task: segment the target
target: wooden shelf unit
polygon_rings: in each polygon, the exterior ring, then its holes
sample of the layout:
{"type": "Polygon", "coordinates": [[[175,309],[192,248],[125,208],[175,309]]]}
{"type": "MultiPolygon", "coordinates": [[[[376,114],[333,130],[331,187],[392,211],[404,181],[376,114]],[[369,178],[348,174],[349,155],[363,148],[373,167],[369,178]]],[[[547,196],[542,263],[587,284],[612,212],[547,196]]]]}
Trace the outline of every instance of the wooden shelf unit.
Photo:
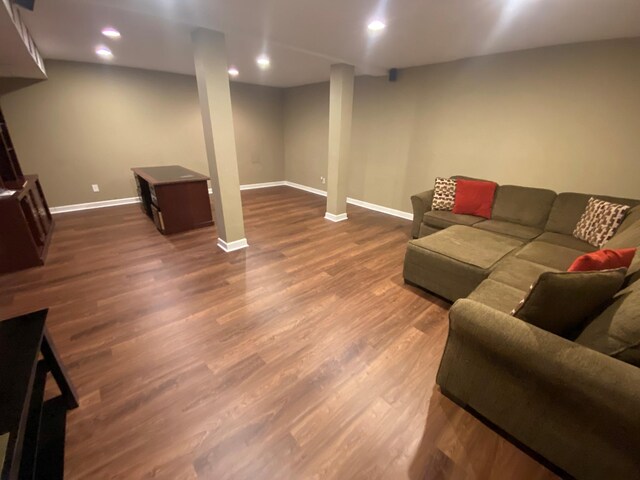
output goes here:
{"type": "Polygon", "coordinates": [[[54,222],[41,185],[37,175],[24,175],[21,168],[3,115],[0,109],[0,270],[0,274],[37,266],[44,264],[53,229],[54,222]]]}
{"type": "Polygon", "coordinates": [[[7,125],[1,110],[0,111],[0,188],[15,189],[19,187],[23,181],[24,176],[17,157],[8,129],[7,125]]]}

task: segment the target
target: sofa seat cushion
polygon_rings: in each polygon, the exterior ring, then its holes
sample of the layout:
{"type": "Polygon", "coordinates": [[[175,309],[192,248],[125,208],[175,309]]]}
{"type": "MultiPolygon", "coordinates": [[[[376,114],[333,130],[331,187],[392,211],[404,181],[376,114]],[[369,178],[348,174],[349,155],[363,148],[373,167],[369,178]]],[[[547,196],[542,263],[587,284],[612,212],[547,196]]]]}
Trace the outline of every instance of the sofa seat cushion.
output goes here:
{"type": "Polygon", "coordinates": [[[449,211],[427,211],[423,218],[423,223],[433,228],[443,229],[455,225],[465,225],[470,226],[483,220],[483,218],[471,215],[455,214],[449,211]]]}
{"type": "Polygon", "coordinates": [[[499,262],[488,278],[494,281],[500,282],[517,289],[524,291],[528,291],[533,283],[535,283],[541,274],[550,271],[554,272],[559,271],[551,267],[519,258],[514,255],[510,256],[499,262]]]}
{"type": "Polygon", "coordinates": [[[584,329],[576,339],[576,343],[600,352],[636,366],[640,367],[640,282],[636,281],[616,294],[612,303],[584,329]]]}
{"type": "Polygon", "coordinates": [[[488,278],[481,283],[469,296],[468,298],[505,313],[511,312],[527,294],[526,290],[521,290],[500,282],[488,278]]]}
{"type": "Polygon", "coordinates": [[[441,230],[441,229],[428,226],[423,223],[421,223],[419,228],[419,232],[416,238],[420,238],[437,232],[441,230]]]}
{"type": "Polygon", "coordinates": [[[541,241],[535,240],[523,247],[520,251],[516,253],[516,257],[536,263],[562,271],[566,271],[576,258],[584,254],[584,252],[566,247],[541,241]]]}
{"type": "Polygon", "coordinates": [[[546,223],[552,206],[557,195],[554,191],[545,189],[511,185],[500,185],[497,190],[491,218],[542,229],[546,223]]]}
{"type": "Polygon", "coordinates": [[[513,251],[521,247],[524,243],[517,239],[465,226],[452,226],[433,234],[409,242],[404,263],[404,278],[409,282],[420,286],[452,301],[470,294],[488,275],[497,262],[513,251]]]}
{"type": "Polygon", "coordinates": [[[410,242],[433,252],[457,261],[484,269],[489,269],[510,252],[523,245],[522,241],[490,232],[479,232],[472,228],[464,226],[454,226],[444,231],[439,232],[428,237],[410,242]]]}
{"type": "Polygon", "coordinates": [[[492,220],[487,220],[474,224],[473,227],[484,230],[511,236],[524,240],[532,240],[544,232],[539,228],[521,225],[507,221],[498,220],[490,219],[492,220]]]}
{"type": "Polygon", "coordinates": [[[589,253],[597,250],[598,248],[582,240],[576,238],[572,235],[568,235],[554,232],[544,232],[543,234],[536,238],[536,241],[541,241],[560,246],[566,247],[572,249],[581,251],[585,253],[589,253]]]}

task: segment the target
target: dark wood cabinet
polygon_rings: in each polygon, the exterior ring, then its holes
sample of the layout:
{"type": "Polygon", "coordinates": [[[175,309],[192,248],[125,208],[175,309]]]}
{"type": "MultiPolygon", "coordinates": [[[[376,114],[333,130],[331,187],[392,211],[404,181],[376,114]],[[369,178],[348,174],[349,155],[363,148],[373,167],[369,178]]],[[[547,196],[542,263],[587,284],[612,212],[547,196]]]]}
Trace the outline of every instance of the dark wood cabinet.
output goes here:
{"type": "Polygon", "coordinates": [[[151,218],[159,231],[164,234],[170,234],[212,225],[213,223],[207,183],[208,177],[180,166],[160,166],[158,167],[132,168],[135,178],[142,211],[151,218]]]}
{"type": "Polygon", "coordinates": [[[23,175],[4,117],[0,110],[0,274],[37,266],[44,264],[54,224],[47,202],[37,175],[23,175]]]}

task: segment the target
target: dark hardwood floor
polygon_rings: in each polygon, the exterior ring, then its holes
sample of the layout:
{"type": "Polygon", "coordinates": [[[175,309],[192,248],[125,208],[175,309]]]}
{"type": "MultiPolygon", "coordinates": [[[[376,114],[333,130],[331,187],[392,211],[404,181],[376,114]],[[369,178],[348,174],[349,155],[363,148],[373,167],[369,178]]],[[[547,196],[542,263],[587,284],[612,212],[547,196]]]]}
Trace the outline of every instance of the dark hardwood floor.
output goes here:
{"type": "Polygon", "coordinates": [[[135,205],[59,215],[46,266],[0,277],[0,319],[50,306],[48,327],[81,397],[81,407],[68,413],[66,471],[67,479],[140,478],[185,479],[463,479],[547,479],[554,475],[439,393],[434,380],[447,333],[447,303],[402,283],[401,268],[410,222],[349,205],[349,220],[338,224],[324,220],[324,198],[285,187],[242,192],[249,249],[227,254],[216,247],[215,226],[164,238],[135,205]]]}

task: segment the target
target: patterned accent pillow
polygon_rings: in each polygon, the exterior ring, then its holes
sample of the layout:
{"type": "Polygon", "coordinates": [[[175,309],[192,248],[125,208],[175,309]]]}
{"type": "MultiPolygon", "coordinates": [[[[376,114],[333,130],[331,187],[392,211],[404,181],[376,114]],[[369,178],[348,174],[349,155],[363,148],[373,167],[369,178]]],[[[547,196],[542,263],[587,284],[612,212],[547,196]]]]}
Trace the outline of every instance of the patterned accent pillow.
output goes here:
{"type": "Polygon", "coordinates": [[[449,211],[453,210],[455,200],[456,188],[456,180],[439,177],[435,178],[434,194],[432,204],[432,210],[440,210],[449,211]]]}
{"type": "Polygon", "coordinates": [[[626,205],[617,204],[601,200],[591,197],[586,208],[579,221],[573,233],[573,236],[594,246],[601,248],[605,243],[611,239],[622,222],[626,214],[630,207],[626,205]]]}

